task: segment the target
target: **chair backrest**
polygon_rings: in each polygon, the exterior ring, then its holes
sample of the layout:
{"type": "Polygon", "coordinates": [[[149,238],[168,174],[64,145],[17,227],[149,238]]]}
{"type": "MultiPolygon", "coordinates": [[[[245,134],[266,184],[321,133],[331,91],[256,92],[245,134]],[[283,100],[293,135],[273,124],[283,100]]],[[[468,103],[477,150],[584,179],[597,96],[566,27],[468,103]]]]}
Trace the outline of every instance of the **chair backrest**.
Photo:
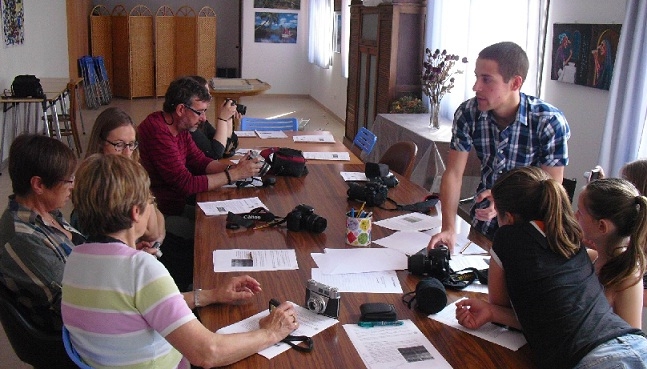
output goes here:
{"type": "Polygon", "coordinates": [[[0,319],[6,335],[14,351],[20,360],[31,365],[35,368],[76,368],[76,366],[67,356],[63,343],[60,332],[48,331],[43,331],[34,324],[22,305],[18,303],[13,293],[4,284],[0,283],[0,319]]]}
{"type": "Polygon", "coordinates": [[[408,141],[401,141],[390,146],[380,159],[379,163],[387,164],[390,170],[395,172],[403,176],[409,180],[412,174],[418,148],[414,142],[408,141]]]}
{"type": "Polygon", "coordinates": [[[258,130],[261,131],[299,131],[298,122],[297,118],[285,118],[267,119],[259,118],[243,117],[241,120],[241,130],[246,131],[258,130]]]}
{"type": "Polygon", "coordinates": [[[79,368],[84,369],[94,369],[84,362],[78,353],[73,346],[70,338],[68,329],[63,325],[62,334],[62,338],[66,352],[69,357],[79,368]]]}
{"type": "Polygon", "coordinates": [[[373,149],[377,140],[377,136],[372,132],[364,127],[361,127],[357,133],[353,141],[353,144],[359,147],[365,155],[368,155],[373,149]]]}

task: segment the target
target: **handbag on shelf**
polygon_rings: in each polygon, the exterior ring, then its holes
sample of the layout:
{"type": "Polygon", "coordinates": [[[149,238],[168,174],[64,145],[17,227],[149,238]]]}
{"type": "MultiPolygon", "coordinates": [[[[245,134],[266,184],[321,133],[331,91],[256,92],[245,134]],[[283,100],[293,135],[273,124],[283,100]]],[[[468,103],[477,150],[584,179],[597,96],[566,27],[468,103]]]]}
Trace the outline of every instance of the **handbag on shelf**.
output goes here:
{"type": "Polygon", "coordinates": [[[34,75],[19,75],[14,78],[11,86],[12,92],[12,96],[22,98],[30,97],[33,98],[45,98],[45,94],[38,78],[34,75]]]}

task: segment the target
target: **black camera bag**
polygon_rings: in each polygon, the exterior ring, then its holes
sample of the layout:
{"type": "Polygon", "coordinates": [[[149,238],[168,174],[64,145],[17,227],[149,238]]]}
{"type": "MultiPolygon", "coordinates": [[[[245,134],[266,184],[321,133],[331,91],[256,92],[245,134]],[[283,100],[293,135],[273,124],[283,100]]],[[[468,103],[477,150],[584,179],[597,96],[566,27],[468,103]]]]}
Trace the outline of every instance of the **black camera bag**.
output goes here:
{"type": "Polygon", "coordinates": [[[306,175],[308,172],[306,165],[305,166],[306,160],[303,155],[302,151],[289,148],[272,147],[262,150],[260,154],[271,166],[271,167],[267,174],[282,176],[287,176],[300,177],[306,175]]]}
{"type": "Polygon", "coordinates": [[[34,75],[19,75],[14,78],[11,86],[12,92],[12,96],[22,98],[30,97],[35,98],[45,98],[45,95],[39,79],[34,75]]]}

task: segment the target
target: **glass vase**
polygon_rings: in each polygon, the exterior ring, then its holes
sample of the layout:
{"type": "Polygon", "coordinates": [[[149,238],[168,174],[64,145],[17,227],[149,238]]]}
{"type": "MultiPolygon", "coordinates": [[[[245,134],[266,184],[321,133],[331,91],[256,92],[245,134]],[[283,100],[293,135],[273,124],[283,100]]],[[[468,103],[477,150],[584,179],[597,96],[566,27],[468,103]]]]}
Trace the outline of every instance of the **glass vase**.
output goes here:
{"type": "Polygon", "coordinates": [[[438,130],[440,127],[439,123],[439,119],[440,101],[436,102],[434,102],[431,98],[430,100],[430,122],[429,127],[433,130],[438,130]]]}

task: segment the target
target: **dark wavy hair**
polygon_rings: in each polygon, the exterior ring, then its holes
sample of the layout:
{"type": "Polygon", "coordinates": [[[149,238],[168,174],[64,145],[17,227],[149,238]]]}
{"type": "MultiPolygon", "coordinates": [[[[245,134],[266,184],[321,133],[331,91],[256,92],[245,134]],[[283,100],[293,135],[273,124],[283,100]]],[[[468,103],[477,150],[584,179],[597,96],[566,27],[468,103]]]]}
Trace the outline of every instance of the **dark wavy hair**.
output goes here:
{"type": "Polygon", "coordinates": [[[170,83],[165,95],[165,100],[163,104],[163,111],[167,113],[173,113],[178,105],[183,104],[191,105],[193,99],[200,101],[210,102],[211,96],[204,83],[200,83],[194,77],[186,77],[181,77],[170,83]]]}

